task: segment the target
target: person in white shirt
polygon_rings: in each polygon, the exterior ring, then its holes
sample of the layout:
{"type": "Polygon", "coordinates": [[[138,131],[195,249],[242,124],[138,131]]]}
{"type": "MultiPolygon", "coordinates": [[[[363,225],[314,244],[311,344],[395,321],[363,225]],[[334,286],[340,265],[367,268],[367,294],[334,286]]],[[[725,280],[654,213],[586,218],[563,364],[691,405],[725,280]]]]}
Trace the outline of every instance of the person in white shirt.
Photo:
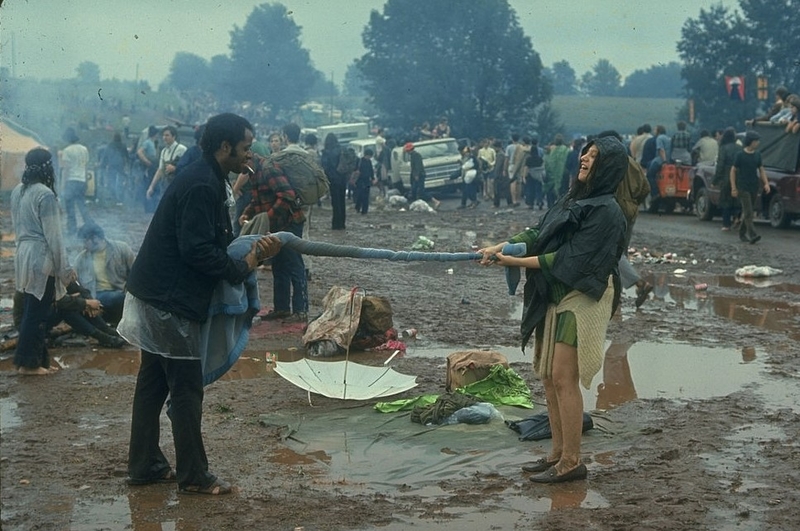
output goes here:
{"type": "Polygon", "coordinates": [[[152,198],[156,191],[159,181],[163,179],[164,183],[161,188],[166,189],[175,177],[178,159],[186,152],[187,148],[177,141],[177,129],[172,126],[167,126],[162,131],[162,137],[165,145],[161,152],[159,159],[159,166],[147,191],[147,199],[152,198]]]}
{"type": "Polygon", "coordinates": [[[63,195],[67,221],[67,233],[72,236],[77,234],[77,222],[74,208],[77,206],[84,224],[93,221],[86,205],[87,175],[87,166],[89,159],[89,153],[87,148],[79,143],[79,138],[73,128],[68,128],[65,133],[64,139],[69,145],[59,152],[59,162],[63,184],[63,195]]]}

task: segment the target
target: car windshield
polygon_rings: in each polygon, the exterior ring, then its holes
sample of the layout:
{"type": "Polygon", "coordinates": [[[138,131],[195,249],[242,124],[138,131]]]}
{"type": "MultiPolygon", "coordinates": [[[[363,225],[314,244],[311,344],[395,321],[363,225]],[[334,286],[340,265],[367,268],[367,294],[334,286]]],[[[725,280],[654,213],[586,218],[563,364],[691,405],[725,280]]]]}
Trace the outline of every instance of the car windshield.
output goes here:
{"type": "Polygon", "coordinates": [[[419,152],[423,159],[433,158],[437,157],[457,155],[459,154],[457,141],[453,140],[452,141],[442,142],[431,144],[426,144],[415,146],[415,149],[419,152]]]}

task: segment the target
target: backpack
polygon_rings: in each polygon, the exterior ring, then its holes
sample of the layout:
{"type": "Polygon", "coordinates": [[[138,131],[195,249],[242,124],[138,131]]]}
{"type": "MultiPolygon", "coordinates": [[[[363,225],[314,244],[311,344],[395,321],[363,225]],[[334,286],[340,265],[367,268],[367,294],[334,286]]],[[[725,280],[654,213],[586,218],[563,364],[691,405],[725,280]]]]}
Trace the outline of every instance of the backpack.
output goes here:
{"type": "Polygon", "coordinates": [[[538,168],[544,165],[544,161],[540,153],[539,148],[534,146],[531,150],[527,158],[525,165],[530,168],[538,168]]]}
{"type": "Polygon", "coordinates": [[[349,175],[357,169],[359,159],[353,148],[347,147],[343,147],[341,150],[340,157],[337,166],[337,173],[349,177],[349,175]]]}
{"type": "Polygon", "coordinates": [[[329,180],[321,167],[310,154],[283,150],[270,156],[269,159],[280,167],[296,194],[297,206],[312,205],[316,203],[329,192],[329,180]]]}

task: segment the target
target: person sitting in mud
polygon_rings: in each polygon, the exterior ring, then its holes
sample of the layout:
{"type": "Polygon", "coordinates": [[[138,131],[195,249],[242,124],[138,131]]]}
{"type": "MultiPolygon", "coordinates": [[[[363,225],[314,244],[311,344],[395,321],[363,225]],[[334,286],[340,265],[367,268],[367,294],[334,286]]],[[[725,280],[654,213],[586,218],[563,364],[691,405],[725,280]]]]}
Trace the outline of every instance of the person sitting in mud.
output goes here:
{"type": "Polygon", "coordinates": [[[84,248],[76,258],[75,268],[81,285],[87,289],[91,298],[99,300],[104,308],[103,319],[111,323],[117,323],[121,317],[125,295],[125,285],[133,263],[135,256],[129,245],[125,242],[106,239],[103,229],[95,223],[87,223],[78,230],[79,237],[83,242],[84,248]]]}
{"type": "MultiPolygon", "coordinates": [[[[103,304],[99,300],[92,298],[90,292],[76,282],[72,282],[66,287],[67,293],[54,303],[44,329],[48,332],[63,321],[76,333],[96,339],[101,347],[112,348],[122,348],[128,344],[101,317],[104,311],[103,304]]],[[[24,303],[24,293],[17,291],[14,295],[14,310],[13,314],[15,327],[19,328],[21,321],[21,309],[24,303]]]]}
{"type": "Polygon", "coordinates": [[[529,480],[539,483],[557,483],[587,478],[587,469],[580,459],[583,413],[580,384],[587,388],[602,365],[604,342],[608,323],[620,300],[620,282],[616,267],[625,248],[626,216],[613,196],[628,169],[628,158],[625,147],[615,137],[604,137],[589,142],[582,151],[578,176],[574,186],[545,215],[537,227],[528,229],[510,239],[510,243],[526,243],[526,257],[512,257],[501,254],[506,241],[480,250],[482,265],[496,265],[528,268],[525,288],[525,308],[521,324],[522,348],[535,333],[534,370],[543,381],[552,436],[552,449],[547,457],[523,467],[525,472],[538,472],[529,480]]]}

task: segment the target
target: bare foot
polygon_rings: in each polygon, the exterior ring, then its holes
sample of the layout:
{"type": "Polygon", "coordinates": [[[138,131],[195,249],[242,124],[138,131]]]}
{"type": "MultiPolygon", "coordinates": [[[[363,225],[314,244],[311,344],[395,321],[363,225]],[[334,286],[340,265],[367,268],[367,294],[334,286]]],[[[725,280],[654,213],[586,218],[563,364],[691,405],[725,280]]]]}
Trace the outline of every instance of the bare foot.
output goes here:
{"type": "Polygon", "coordinates": [[[58,371],[57,367],[43,368],[45,367],[32,368],[20,367],[17,372],[21,375],[47,375],[52,374],[58,371]]]}

